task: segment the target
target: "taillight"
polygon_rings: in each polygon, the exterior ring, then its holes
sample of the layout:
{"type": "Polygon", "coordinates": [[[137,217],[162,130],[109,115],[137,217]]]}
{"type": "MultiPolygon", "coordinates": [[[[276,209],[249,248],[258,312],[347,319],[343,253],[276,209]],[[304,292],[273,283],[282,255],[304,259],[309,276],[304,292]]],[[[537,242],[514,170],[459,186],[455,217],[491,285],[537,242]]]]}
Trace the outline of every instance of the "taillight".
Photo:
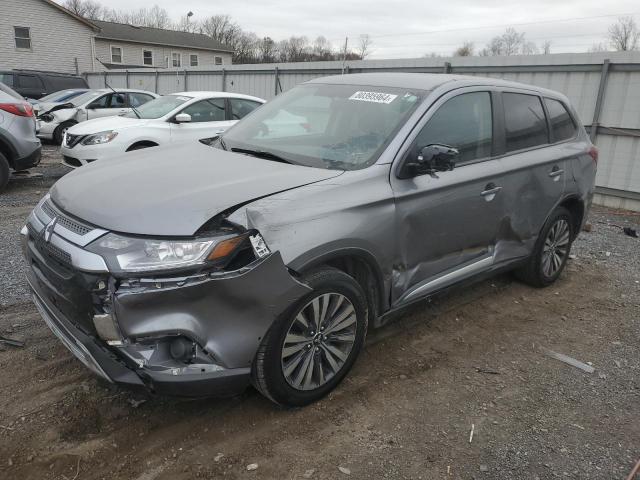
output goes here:
{"type": "Polygon", "coordinates": [[[28,103],[0,103],[0,110],[6,111],[15,115],[27,117],[33,117],[34,114],[32,105],[28,103]]]}
{"type": "Polygon", "coordinates": [[[588,151],[589,156],[590,156],[596,165],[597,167],[599,152],[597,147],[592,145],[588,151]]]}

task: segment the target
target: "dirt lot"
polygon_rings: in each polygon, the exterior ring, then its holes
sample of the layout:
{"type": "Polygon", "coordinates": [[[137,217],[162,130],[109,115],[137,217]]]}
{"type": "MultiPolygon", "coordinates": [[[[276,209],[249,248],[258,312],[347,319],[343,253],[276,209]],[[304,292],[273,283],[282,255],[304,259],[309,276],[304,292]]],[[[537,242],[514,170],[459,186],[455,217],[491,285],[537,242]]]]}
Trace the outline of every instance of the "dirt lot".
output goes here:
{"type": "Polygon", "coordinates": [[[534,290],[503,276],[457,291],[407,312],[390,325],[371,334],[365,351],[351,375],[329,398],[302,410],[280,410],[251,389],[238,398],[193,400],[140,397],[97,380],[59,343],[42,322],[26,294],[17,233],[30,210],[58,175],[65,173],[51,147],[43,166],[37,169],[44,178],[16,180],[0,198],[0,334],[26,340],[26,348],[0,347],[0,479],[92,479],[179,480],[195,478],[330,479],[338,478],[447,479],[624,479],[640,456],[640,240],[625,236],[616,225],[640,228],[640,216],[596,209],[591,213],[592,233],[583,233],[574,246],[574,258],[559,283],[545,290],[534,290]],[[544,347],[594,365],[592,375],[544,355],[544,347]]]}

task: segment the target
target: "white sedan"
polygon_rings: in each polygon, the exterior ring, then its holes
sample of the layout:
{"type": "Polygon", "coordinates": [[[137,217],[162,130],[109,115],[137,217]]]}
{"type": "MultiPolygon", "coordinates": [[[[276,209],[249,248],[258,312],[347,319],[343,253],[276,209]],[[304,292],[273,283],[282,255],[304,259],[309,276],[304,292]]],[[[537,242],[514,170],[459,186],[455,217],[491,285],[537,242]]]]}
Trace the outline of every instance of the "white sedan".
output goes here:
{"type": "Polygon", "coordinates": [[[218,135],[266,101],[261,98],[227,92],[181,92],[160,97],[145,104],[124,116],[90,120],[74,126],[66,132],[61,149],[64,164],[75,169],[93,161],[123,154],[130,151],[178,142],[185,142],[209,139],[218,135]]]}

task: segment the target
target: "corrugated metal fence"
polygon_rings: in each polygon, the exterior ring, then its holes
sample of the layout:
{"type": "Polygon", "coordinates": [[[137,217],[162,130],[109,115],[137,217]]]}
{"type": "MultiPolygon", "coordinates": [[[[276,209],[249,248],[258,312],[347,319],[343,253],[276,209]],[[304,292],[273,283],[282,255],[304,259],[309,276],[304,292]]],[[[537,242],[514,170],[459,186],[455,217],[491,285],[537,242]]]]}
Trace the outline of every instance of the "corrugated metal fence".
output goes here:
{"type": "Polygon", "coordinates": [[[597,179],[598,193],[596,201],[607,206],[640,210],[640,52],[604,52],[587,54],[562,54],[502,57],[467,57],[350,61],[344,65],[340,62],[319,62],[278,64],[234,65],[226,67],[154,70],[142,69],[93,73],[86,73],[89,84],[95,88],[103,88],[107,83],[113,87],[140,88],[164,94],[180,91],[208,90],[244,93],[268,99],[301,83],[320,76],[345,73],[401,71],[405,72],[448,73],[494,77],[536,85],[562,92],[569,97],[601,152],[597,179]]]}

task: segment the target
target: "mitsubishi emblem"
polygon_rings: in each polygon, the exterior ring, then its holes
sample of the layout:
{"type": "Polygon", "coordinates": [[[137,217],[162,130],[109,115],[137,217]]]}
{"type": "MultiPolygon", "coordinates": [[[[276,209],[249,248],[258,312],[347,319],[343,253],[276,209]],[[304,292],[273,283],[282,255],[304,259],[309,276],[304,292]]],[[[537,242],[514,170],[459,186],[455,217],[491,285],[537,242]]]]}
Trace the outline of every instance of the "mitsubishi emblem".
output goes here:
{"type": "Polygon", "coordinates": [[[43,233],[43,237],[45,242],[49,243],[55,227],[55,225],[57,221],[57,217],[54,217],[45,227],[43,233]]]}

